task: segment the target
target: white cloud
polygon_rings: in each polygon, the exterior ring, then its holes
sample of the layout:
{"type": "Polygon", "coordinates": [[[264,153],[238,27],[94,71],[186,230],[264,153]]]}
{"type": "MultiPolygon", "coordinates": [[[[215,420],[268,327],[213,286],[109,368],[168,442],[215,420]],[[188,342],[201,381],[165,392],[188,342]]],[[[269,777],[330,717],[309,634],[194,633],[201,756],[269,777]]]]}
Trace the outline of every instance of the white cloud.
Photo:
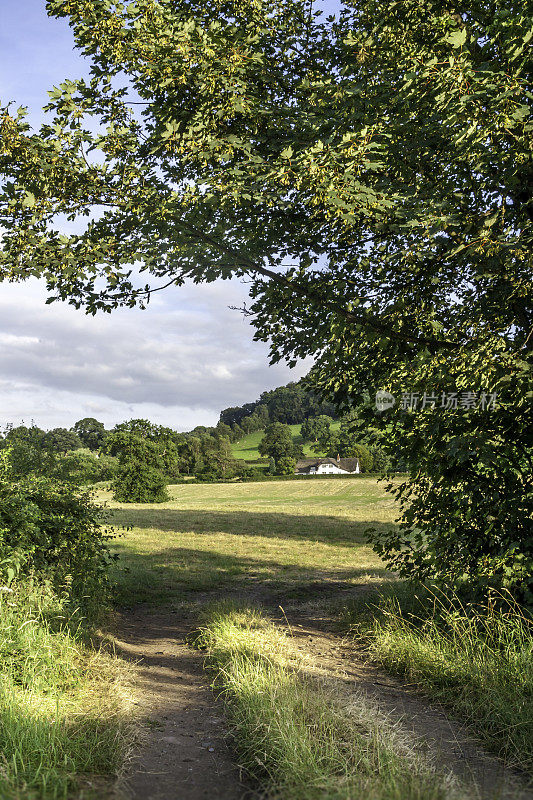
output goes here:
{"type": "Polygon", "coordinates": [[[206,286],[191,285],[159,294],[146,311],[121,309],[107,315],[89,316],[65,304],[45,305],[46,292],[36,280],[23,284],[0,284],[0,376],[0,425],[34,419],[40,426],[70,425],[82,416],[96,415],[109,425],[132,416],[143,416],[180,429],[188,429],[197,424],[215,424],[221,408],[255,400],[262,391],[298,378],[308,370],[308,363],[292,371],[282,364],[269,368],[267,346],[252,341],[253,330],[238,312],[230,310],[228,306],[241,304],[246,295],[246,288],[238,281],[212,283],[206,286]]]}

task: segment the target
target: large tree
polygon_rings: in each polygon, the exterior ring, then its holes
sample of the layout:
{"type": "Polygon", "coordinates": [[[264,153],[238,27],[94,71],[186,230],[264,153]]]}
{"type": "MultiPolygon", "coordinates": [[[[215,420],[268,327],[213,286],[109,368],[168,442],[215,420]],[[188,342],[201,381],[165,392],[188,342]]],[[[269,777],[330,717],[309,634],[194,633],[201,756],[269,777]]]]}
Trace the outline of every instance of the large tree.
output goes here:
{"type": "Polygon", "coordinates": [[[413,474],[401,497],[411,497],[403,537],[380,542],[384,552],[406,573],[490,582],[515,586],[532,572],[528,521],[531,505],[531,272],[533,206],[531,18],[522,0],[475,0],[463,5],[440,0],[346,1],[336,20],[316,16],[307,0],[246,0],[239,2],[140,0],[126,4],[104,0],[48,0],[49,13],[69,18],[78,46],[92,61],[90,81],[66,81],[50,93],[50,119],[37,133],[30,130],[22,114],[7,106],[2,112],[0,225],[3,229],[0,275],[11,280],[44,275],[51,294],[91,311],[146,302],[155,289],[170,284],[246,275],[250,283],[256,337],[271,341],[273,360],[318,355],[315,384],[336,401],[351,402],[361,387],[387,389],[398,398],[405,394],[421,402],[387,412],[375,425],[388,429],[391,448],[403,447],[413,474]],[[59,217],[84,223],[80,233],[64,233],[59,217]],[[455,408],[449,396],[465,399],[455,408]]]}
{"type": "Polygon", "coordinates": [[[258,449],[261,456],[273,458],[277,467],[282,459],[293,459],[300,455],[300,448],[296,446],[292,437],[290,426],[282,423],[275,422],[268,425],[265,430],[265,433],[259,444],[258,449]]]}
{"type": "Polygon", "coordinates": [[[87,417],[77,421],[73,426],[72,430],[77,434],[83,445],[91,450],[97,450],[102,447],[105,439],[106,431],[103,423],[91,417],[87,417]]]}

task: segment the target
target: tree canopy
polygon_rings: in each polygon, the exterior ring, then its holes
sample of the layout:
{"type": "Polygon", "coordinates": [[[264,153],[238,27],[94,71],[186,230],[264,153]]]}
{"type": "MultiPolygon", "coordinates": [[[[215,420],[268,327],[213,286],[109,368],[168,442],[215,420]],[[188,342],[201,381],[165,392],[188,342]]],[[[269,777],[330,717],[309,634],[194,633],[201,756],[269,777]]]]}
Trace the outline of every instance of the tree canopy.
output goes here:
{"type": "Polygon", "coordinates": [[[293,459],[292,470],[294,469],[294,459],[300,455],[300,448],[294,442],[292,436],[290,427],[282,423],[270,423],[265,430],[265,434],[261,440],[258,447],[259,453],[264,456],[273,458],[278,469],[281,460],[293,459]]]}
{"type": "Polygon", "coordinates": [[[314,380],[321,394],[348,405],[361,390],[389,389],[398,403],[373,424],[387,432],[391,447],[403,446],[412,477],[402,496],[411,498],[403,538],[380,543],[385,554],[407,574],[477,580],[515,586],[533,574],[531,544],[526,523],[531,511],[531,350],[533,338],[531,299],[533,208],[531,19],[523,2],[474,0],[460,8],[446,0],[345,1],[337,18],[323,18],[302,0],[245,0],[241,2],[138,0],[131,2],[48,0],[49,14],[68,18],[78,46],[92,64],[88,81],[66,81],[50,92],[49,119],[37,133],[30,130],[22,111],[6,105],[1,112],[0,277],[11,280],[43,275],[51,295],[92,311],[146,302],[159,287],[234,277],[248,279],[253,303],[247,308],[259,339],[271,341],[272,360],[317,356],[314,380]],[[476,395],[475,405],[449,405],[448,396],[476,395]],[[83,225],[79,233],[65,233],[59,220],[83,225]],[[495,408],[480,398],[497,395],[495,408]],[[418,401],[401,406],[404,394],[418,401]],[[421,527],[428,535],[412,538],[421,527]]]}

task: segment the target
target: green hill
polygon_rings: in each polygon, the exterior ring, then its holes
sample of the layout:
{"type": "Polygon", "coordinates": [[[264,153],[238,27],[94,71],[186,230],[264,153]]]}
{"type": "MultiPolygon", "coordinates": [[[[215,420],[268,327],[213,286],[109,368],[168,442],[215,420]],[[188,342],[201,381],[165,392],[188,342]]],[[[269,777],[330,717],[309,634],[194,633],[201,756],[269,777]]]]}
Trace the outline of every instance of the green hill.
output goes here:
{"type": "MultiPolygon", "coordinates": [[[[264,435],[264,430],[260,430],[247,435],[232,444],[232,450],[234,457],[241,460],[254,462],[261,459],[258,449],[259,444],[264,435]]],[[[294,441],[301,444],[301,438],[300,434],[301,424],[289,425],[294,441]]],[[[306,443],[303,447],[305,456],[310,457],[322,455],[319,453],[315,453],[311,448],[311,443],[306,443]]],[[[340,426],[340,421],[332,422],[331,430],[338,430],[340,426]]]]}

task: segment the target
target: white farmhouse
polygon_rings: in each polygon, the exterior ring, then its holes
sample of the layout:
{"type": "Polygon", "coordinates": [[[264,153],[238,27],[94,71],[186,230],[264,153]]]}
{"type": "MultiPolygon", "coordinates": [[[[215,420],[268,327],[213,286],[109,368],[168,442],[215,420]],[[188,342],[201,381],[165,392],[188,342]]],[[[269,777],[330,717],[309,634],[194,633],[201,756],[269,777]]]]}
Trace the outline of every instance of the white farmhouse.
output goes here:
{"type": "Polygon", "coordinates": [[[319,475],[336,474],[357,474],[361,471],[358,458],[340,458],[338,455],[337,458],[326,458],[304,459],[297,461],[295,468],[295,474],[319,475]]]}

